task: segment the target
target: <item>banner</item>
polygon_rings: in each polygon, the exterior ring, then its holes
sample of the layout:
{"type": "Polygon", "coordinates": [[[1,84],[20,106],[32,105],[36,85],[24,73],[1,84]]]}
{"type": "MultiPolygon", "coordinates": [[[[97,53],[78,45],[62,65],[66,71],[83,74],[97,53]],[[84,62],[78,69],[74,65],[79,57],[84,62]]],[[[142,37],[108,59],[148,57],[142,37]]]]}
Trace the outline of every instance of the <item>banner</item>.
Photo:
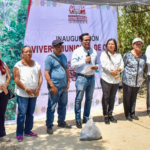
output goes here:
{"type": "MultiPolygon", "coordinates": [[[[75,82],[76,78],[75,74],[75,70],[71,68],[71,64],[70,64],[72,56],[73,51],[81,45],[79,40],[79,36],[83,33],[89,33],[91,37],[91,47],[97,51],[98,57],[99,67],[98,71],[95,71],[96,82],[92,104],[92,108],[101,108],[102,96],[102,92],[100,84],[101,68],[100,60],[100,56],[101,52],[105,50],[105,45],[106,41],[110,38],[115,38],[117,41],[117,14],[116,7],[104,6],[86,6],[72,5],[53,2],[41,0],[34,0],[31,4],[28,14],[28,20],[26,30],[24,45],[28,45],[32,47],[33,53],[33,60],[37,61],[41,66],[43,77],[43,82],[40,93],[39,97],[38,97],[34,116],[37,118],[41,118],[46,116],[46,112],[48,100],[48,96],[47,83],[44,76],[45,64],[45,60],[48,55],[52,52],[52,48],[51,44],[53,40],[57,39],[61,39],[64,43],[63,48],[63,52],[67,57],[70,75],[70,79],[71,81],[69,90],[68,94],[68,98],[67,113],[74,112],[75,99],[76,93],[75,82]]],[[[118,99],[116,96],[116,100],[115,104],[118,104],[118,99]]],[[[84,107],[84,99],[82,105],[82,110],[84,107]]]]}

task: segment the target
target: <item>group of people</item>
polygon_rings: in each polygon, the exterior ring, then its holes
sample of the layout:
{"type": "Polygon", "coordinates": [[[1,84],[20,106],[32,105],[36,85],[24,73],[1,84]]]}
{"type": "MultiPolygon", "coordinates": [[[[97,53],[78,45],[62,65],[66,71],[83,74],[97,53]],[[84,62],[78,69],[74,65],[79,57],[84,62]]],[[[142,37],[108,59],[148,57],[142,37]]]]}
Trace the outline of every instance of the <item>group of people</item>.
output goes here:
{"type": "MultiPolygon", "coordinates": [[[[106,50],[102,52],[100,58],[102,69],[101,77],[100,81],[103,93],[102,101],[104,120],[106,124],[110,124],[110,121],[116,123],[117,121],[113,116],[113,112],[116,94],[118,89],[120,79],[120,75],[122,72],[123,94],[123,98],[124,110],[127,120],[132,121],[132,119],[138,120],[138,118],[135,114],[136,99],[139,88],[141,86],[143,79],[143,72],[146,62],[146,57],[147,55],[147,63],[150,64],[150,45],[146,51],[146,55],[142,53],[141,51],[144,41],[139,38],[134,38],[132,45],[133,49],[122,56],[118,53],[116,39],[109,39],[106,44],[106,50]]],[[[41,71],[41,67],[38,62],[32,60],[32,49],[28,46],[23,46],[21,53],[21,60],[15,64],[13,72],[15,84],[15,92],[17,96],[18,109],[16,137],[18,141],[23,141],[23,132],[25,136],[37,137],[37,134],[32,132],[33,124],[33,115],[35,108],[36,102],[42,83],[43,79],[41,71]]],[[[66,112],[66,108],[68,100],[68,90],[70,85],[68,64],[66,56],[62,53],[63,47],[63,42],[59,40],[52,41],[53,53],[49,54],[45,61],[45,71],[44,75],[47,81],[48,93],[48,101],[46,125],[48,134],[53,134],[53,125],[55,108],[58,103],[58,127],[66,128],[70,128],[72,127],[65,122],[66,112]]],[[[89,119],[91,104],[93,96],[95,84],[95,78],[94,74],[99,66],[97,59],[97,52],[90,46],[91,38],[88,33],[85,33],[80,36],[81,47],[77,48],[73,53],[71,63],[71,67],[76,69],[76,79],[75,84],[76,88],[75,107],[76,128],[82,128],[82,123],[86,123],[89,119]],[[83,117],[83,122],[81,122],[81,103],[83,98],[85,92],[85,103],[83,117]],[[90,65],[92,66],[90,72],[85,72],[85,67],[90,65]]],[[[11,79],[8,67],[5,63],[0,60],[0,139],[4,141],[10,141],[10,137],[6,136],[4,124],[5,117],[4,116],[8,100],[8,92],[7,87],[11,79]]],[[[147,102],[147,111],[150,116],[150,92],[148,92],[147,102]]],[[[148,79],[148,91],[150,87],[150,66],[149,64],[148,79]]]]}

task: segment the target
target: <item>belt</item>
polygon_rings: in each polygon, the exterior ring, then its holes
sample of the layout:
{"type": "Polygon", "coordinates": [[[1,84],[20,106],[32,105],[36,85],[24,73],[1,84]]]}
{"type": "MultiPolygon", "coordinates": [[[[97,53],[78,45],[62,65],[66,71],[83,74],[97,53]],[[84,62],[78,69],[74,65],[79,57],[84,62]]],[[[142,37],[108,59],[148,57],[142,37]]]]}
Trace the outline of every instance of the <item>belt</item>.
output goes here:
{"type": "Polygon", "coordinates": [[[77,74],[77,75],[89,78],[93,76],[95,75],[86,75],[78,73],[77,74]]]}

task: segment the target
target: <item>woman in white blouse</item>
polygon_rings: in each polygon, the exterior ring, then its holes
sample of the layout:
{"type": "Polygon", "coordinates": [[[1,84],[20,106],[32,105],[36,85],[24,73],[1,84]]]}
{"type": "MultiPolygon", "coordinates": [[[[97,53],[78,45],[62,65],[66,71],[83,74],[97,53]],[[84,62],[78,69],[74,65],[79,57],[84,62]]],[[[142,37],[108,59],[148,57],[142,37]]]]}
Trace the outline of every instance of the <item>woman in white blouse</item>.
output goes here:
{"type": "Polygon", "coordinates": [[[117,44],[115,39],[109,39],[106,44],[106,48],[105,52],[102,52],[100,59],[102,67],[102,72],[100,81],[101,83],[103,94],[102,98],[103,114],[105,119],[104,119],[106,124],[110,124],[110,121],[114,123],[117,123],[117,120],[115,120],[112,114],[113,112],[115,100],[116,95],[119,84],[120,78],[120,72],[122,72],[124,68],[124,65],[123,60],[121,54],[117,53],[117,44]]]}
{"type": "Polygon", "coordinates": [[[17,122],[17,126],[16,137],[18,141],[22,141],[23,139],[23,130],[25,134],[25,136],[30,136],[34,137],[38,135],[37,134],[32,132],[33,124],[33,115],[35,108],[37,96],[39,95],[40,88],[43,80],[42,76],[41,69],[40,65],[35,61],[31,60],[32,56],[32,51],[30,47],[29,46],[25,46],[22,48],[21,57],[22,55],[22,60],[16,63],[14,67],[14,79],[16,84],[15,87],[15,92],[17,95],[18,111],[17,122]],[[24,126],[24,120],[25,122],[25,129],[24,126]]]}
{"type": "Polygon", "coordinates": [[[9,97],[7,87],[9,85],[11,78],[8,67],[7,67],[6,63],[4,63],[0,58],[0,140],[6,142],[10,141],[10,138],[7,136],[6,135],[4,123],[5,119],[5,113],[9,97]]]}

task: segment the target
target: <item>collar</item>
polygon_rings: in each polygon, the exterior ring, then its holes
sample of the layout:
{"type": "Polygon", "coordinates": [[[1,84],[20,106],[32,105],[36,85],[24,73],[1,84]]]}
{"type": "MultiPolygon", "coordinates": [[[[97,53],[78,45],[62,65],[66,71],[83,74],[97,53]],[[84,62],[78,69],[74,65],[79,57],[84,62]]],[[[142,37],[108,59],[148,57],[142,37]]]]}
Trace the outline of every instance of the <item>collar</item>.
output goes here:
{"type": "Polygon", "coordinates": [[[114,56],[108,51],[108,54],[112,56],[110,57],[116,57],[117,53],[115,51],[114,56]]]}
{"type": "MultiPolygon", "coordinates": [[[[82,46],[81,46],[85,53],[86,52],[87,54],[87,50],[84,50],[86,49],[82,46]]],[[[91,53],[91,49],[90,51],[91,47],[88,49],[91,53]]]]}

